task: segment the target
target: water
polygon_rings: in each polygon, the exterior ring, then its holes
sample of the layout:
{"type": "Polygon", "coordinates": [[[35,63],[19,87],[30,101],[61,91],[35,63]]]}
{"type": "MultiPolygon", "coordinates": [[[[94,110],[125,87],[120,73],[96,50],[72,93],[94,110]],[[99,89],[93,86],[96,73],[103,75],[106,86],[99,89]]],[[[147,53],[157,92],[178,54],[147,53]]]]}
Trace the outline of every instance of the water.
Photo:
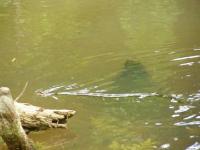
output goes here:
{"type": "Polygon", "coordinates": [[[199,109],[200,103],[200,35],[200,0],[169,0],[161,1],[153,0],[149,1],[139,0],[88,0],[84,1],[64,0],[51,1],[43,0],[26,1],[22,0],[0,0],[0,65],[0,84],[11,88],[14,98],[18,95],[27,81],[29,81],[29,86],[20,101],[50,108],[73,109],[77,111],[77,115],[69,120],[69,130],[56,129],[34,133],[29,136],[44,149],[100,150],[105,149],[117,150],[144,149],[170,149],[174,150],[185,149],[189,150],[200,149],[200,113],[199,109]]]}

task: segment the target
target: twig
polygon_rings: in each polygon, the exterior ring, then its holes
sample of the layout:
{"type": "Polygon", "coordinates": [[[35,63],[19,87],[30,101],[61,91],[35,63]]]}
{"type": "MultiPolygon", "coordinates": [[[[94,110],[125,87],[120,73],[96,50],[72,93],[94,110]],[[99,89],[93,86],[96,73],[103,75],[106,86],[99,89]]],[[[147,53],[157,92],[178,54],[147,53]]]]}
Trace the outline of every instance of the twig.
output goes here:
{"type": "Polygon", "coordinates": [[[23,89],[20,93],[15,99],[14,101],[17,101],[21,98],[25,91],[28,85],[28,80],[25,84],[24,88],[23,89]]]}

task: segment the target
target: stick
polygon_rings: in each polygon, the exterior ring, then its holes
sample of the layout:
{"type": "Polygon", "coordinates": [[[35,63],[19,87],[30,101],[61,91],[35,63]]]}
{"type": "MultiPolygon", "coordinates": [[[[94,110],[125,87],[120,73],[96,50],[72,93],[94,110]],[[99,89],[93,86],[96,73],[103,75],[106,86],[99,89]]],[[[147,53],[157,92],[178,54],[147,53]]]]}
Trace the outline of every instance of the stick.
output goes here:
{"type": "Polygon", "coordinates": [[[23,89],[20,93],[15,99],[14,101],[18,101],[23,95],[27,87],[29,82],[27,81],[25,84],[24,88],[23,89]]]}

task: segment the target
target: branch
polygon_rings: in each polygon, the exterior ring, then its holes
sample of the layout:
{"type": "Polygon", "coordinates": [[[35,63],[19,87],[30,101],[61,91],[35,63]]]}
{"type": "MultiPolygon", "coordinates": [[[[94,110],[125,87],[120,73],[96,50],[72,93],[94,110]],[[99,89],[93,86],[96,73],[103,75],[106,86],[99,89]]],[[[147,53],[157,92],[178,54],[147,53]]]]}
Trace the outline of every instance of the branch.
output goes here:
{"type": "Polygon", "coordinates": [[[14,101],[18,101],[23,95],[27,87],[29,82],[27,81],[25,84],[24,88],[23,89],[20,93],[15,99],[14,101]]]}

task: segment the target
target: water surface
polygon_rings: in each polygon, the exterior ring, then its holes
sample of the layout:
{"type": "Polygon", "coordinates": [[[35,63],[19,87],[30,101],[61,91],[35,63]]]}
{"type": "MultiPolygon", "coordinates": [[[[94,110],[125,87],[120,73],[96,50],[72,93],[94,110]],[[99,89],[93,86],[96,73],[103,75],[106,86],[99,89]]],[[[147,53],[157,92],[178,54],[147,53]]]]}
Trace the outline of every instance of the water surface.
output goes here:
{"type": "Polygon", "coordinates": [[[83,1],[77,0],[36,0],[32,1],[18,0],[0,0],[0,7],[0,73],[0,84],[11,88],[14,98],[18,95],[26,82],[29,81],[29,86],[20,101],[50,108],[65,108],[77,110],[77,115],[69,120],[69,130],[56,129],[30,134],[31,138],[45,149],[54,150],[58,149],[89,150],[125,150],[170,149],[174,150],[183,149],[191,150],[200,148],[200,113],[199,109],[200,93],[200,0],[167,0],[161,1],[153,0],[149,1],[141,0],[87,0],[83,1]]]}

